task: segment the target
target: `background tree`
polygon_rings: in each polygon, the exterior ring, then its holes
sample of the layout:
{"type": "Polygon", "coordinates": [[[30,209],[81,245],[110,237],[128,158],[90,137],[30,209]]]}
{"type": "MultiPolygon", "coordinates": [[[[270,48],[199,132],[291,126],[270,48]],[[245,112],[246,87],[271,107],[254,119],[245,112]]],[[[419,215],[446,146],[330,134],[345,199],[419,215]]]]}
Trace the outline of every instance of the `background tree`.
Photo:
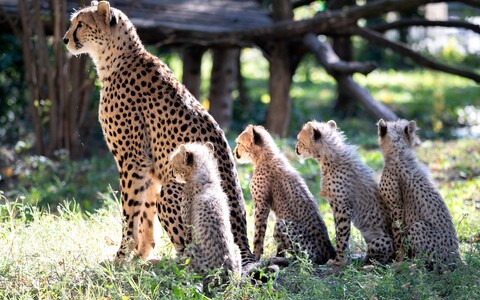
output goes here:
{"type": "Polygon", "coordinates": [[[213,50],[213,64],[211,74],[210,94],[209,98],[210,102],[209,111],[223,129],[228,131],[232,118],[232,111],[233,107],[232,92],[235,87],[237,72],[239,52],[239,48],[217,48],[213,50]]]}
{"type": "MultiPolygon", "coordinates": [[[[38,154],[47,155],[52,155],[56,150],[67,149],[73,158],[80,157],[87,149],[81,146],[79,137],[81,129],[87,117],[95,74],[91,74],[87,56],[76,58],[67,55],[62,39],[67,28],[66,9],[66,0],[57,0],[48,2],[52,27],[52,35],[48,36],[45,32],[44,19],[40,1],[36,0],[31,1],[19,0],[18,4],[19,12],[19,19],[7,18],[16,35],[20,37],[24,64],[25,76],[28,88],[30,113],[35,133],[35,149],[38,154]]],[[[86,3],[79,3],[80,7],[86,3]]]]}

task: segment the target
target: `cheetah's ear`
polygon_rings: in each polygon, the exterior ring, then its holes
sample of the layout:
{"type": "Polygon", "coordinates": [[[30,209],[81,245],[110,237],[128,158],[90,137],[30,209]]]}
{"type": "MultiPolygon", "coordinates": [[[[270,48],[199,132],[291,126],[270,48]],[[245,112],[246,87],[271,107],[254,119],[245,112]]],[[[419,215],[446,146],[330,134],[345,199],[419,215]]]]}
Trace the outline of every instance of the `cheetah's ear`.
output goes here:
{"type": "Polygon", "coordinates": [[[111,8],[110,9],[110,5],[108,1],[99,1],[98,3],[97,10],[98,14],[104,18],[104,20],[105,24],[109,24],[111,26],[115,26],[117,23],[117,18],[115,14],[111,8]]]}
{"type": "Polygon", "coordinates": [[[329,120],[327,123],[332,129],[336,129],[337,127],[337,125],[335,121],[333,120],[329,120]]]}
{"type": "Polygon", "coordinates": [[[257,131],[253,125],[252,127],[253,143],[256,145],[261,145],[262,143],[262,138],[261,136],[257,131]]]}
{"type": "Polygon", "coordinates": [[[185,154],[185,164],[188,166],[193,166],[194,161],[194,157],[192,152],[188,151],[186,151],[185,154]]]}
{"type": "Polygon", "coordinates": [[[210,151],[213,153],[214,153],[215,148],[213,144],[210,142],[206,142],[205,145],[209,150],[210,151]]]}
{"type": "Polygon", "coordinates": [[[317,142],[321,139],[322,134],[321,134],[320,130],[319,130],[316,128],[312,126],[312,131],[313,139],[316,143],[317,142]]]}
{"type": "Polygon", "coordinates": [[[411,120],[408,124],[405,129],[405,132],[407,135],[411,135],[415,133],[417,129],[417,125],[415,121],[413,120],[411,120]]]}
{"type": "Polygon", "coordinates": [[[384,137],[387,133],[387,126],[386,122],[382,119],[380,119],[377,124],[378,128],[378,134],[380,137],[384,137]]]}
{"type": "Polygon", "coordinates": [[[185,153],[186,151],[186,149],[185,144],[181,144],[178,149],[179,152],[181,153],[185,153]]]}
{"type": "Polygon", "coordinates": [[[411,120],[405,128],[404,131],[412,146],[416,146],[420,145],[421,142],[419,138],[417,137],[416,132],[418,128],[416,122],[413,120],[411,120]]]}
{"type": "Polygon", "coordinates": [[[98,6],[98,1],[91,1],[91,6],[98,6]]]}

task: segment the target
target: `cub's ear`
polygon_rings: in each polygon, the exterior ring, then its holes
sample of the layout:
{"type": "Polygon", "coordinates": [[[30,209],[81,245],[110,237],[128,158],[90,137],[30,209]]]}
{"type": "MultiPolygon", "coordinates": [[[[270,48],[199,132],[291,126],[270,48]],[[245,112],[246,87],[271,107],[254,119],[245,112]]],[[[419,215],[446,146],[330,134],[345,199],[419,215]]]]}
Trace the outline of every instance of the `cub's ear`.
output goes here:
{"type": "Polygon", "coordinates": [[[387,126],[386,122],[382,119],[381,119],[377,122],[378,130],[378,134],[380,137],[384,137],[387,133],[387,126]]]}
{"type": "Polygon", "coordinates": [[[215,148],[213,144],[210,142],[206,142],[205,145],[209,150],[210,151],[213,153],[214,153],[215,148]]]}
{"type": "Polygon", "coordinates": [[[110,13],[110,24],[109,22],[110,27],[112,27],[116,25],[118,21],[117,22],[117,17],[114,11],[111,8],[110,13]]]}
{"type": "Polygon", "coordinates": [[[98,5],[98,1],[91,1],[91,6],[97,6],[98,5]]]}
{"type": "Polygon", "coordinates": [[[312,129],[313,139],[316,143],[317,142],[321,139],[322,135],[320,131],[320,130],[317,129],[312,126],[312,129]]]}
{"type": "Polygon", "coordinates": [[[413,120],[411,120],[405,128],[405,134],[409,135],[407,136],[411,136],[416,133],[417,128],[417,125],[415,121],[413,120]]]}
{"type": "Polygon", "coordinates": [[[336,129],[337,127],[337,125],[335,121],[334,120],[330,120],[327,122],[327,126],[328,124],[332,129],[336,129]]]}
{"type": "Polygon", "coordinates": [[[99,1],[98,3],[97,10],[98,14],[102,16],[105,24],[110,24],[108,25],[113,26],[117,24],[117,18],[115,14],[111,8],[110,9],[110,5],[108,1],[99,1]]]}
{"type": "Polygon", "coordinates": [[[186,151],[185,154],[185,164],[188,166],[193,166],[194,161],[194,157],[192,152],[188,151],[186,151]]]}
{"type": "Polygon", "coordinates": [[[417,146],[421,144],[421,140],[418,137],[416,133],[416,132],[418,128],[416,122],[413,120],[408,123],[409,124],[405,127],[404,131],[412,146],[417,146]]]}
{"type": "Polygon", "coordinates": [[[256,127],[252,126],[252,131],[253,143],[256,145],[262,145],[263,141],[262,142],[262,138],[260,134],[255,128],[256,127]]]}
{"type": "Polygon", "coordinates": [[[314,124],[311,120],[304,125],[304,129],[311,133],[312,138],[314,142],[316,142],[320,139],[322,134],[321,133],[317,128],[315,128],[314,124]]]}

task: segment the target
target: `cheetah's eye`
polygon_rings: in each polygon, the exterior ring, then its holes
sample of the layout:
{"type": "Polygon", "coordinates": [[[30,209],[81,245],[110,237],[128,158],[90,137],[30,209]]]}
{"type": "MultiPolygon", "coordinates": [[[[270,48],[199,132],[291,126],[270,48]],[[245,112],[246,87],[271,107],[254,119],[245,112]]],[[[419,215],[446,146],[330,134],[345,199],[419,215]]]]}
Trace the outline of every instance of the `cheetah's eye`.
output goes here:
{"type": "Polygon", "coordinates": [[[77,28],[81,28],[83,25],[83,24],[80,20],[77,25],[77,28]]]}

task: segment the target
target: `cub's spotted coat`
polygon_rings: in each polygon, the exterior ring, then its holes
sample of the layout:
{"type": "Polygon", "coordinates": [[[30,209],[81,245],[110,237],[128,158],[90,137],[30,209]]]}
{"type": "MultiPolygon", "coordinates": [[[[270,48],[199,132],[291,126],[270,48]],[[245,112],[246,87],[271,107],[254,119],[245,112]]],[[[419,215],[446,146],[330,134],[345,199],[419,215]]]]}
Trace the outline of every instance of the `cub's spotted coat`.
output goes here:
{"type": "Polygon", "coordinates": [[[170,161],[173,177],[180,183],[184,183],[183,190],[184,195],[181,202],[181,215],[187,232],[191,237],[193,249],[188,247],[185,253],[190,259],[190,264],[194,270],[203,276],[207,275],[208,271],[217,268],[222,268],[226,271],[231,271],[240,276],[241,270],[241,258],[239,248],[234,242],[233,235],[230,229],[228,199],[222,188],[216,160],[213,154],[213,144],[209,143],[205,145],[194,143],[182,145],[172,155],[170,161]]]}
{"type": "Polygon", "coordinates": [[[153,222],[156,214],[177,250],[181,252],[190,241],[185,235],[185,227],[180,215],[181,185],[171,180],[171,172],[167,165],[168,157],[180,144],[192,142],[211,142],[215,146],[222,186],[228,197],[231,226],[235,241],[240,248],[244,264],[252,262],[253,258],[248,245],[243,197],[229,146],[222,130],[211,116],[176,78],[164,63],[146,51],[139,38],[133,25],[121,11],[111,7],[107,1],[101,1],[74,13],[71,26],[63,38],[69,51],[76,55],[86,53],[92,57],[102,84],[99,112],[99,119],[107,144],[115,159],[119,170],[123,207],[124,227],[121,247],[117,253],[117,257],[124,257],[127,244],[140,258],[147,259],[154,245],[153,222]]]}
{"type": "Polygon", "coordinates": [[[402,260],[405,254],[404,244],[402,240],[404,237],[411,248],[410,255],[425,255],[439,267],[438,263],[452,263],[460,261],[460,255],[457,237],[450,213],[441,195],[429,177],[428,170],[419,163],[413,149],[419,142],[416,132],[417,128],[415,121],[400,120],[395,122],[386,122],[380,119],[378,126],[379,143],[381,147],[384,159],[384,168],[380,183],[380,191],[390,208],[393,224],[394,242],[397,250],[397,259],[402,260]]]}
{"type": "Polygon", "coordinates": [[[262,255],[268,215],[271,209],[275,214],[277,219],[274,231],[274,237],[278,244],[277,255],[281,255],[284,251],[306,251],[312,261],[322,265],[335,256],[335,251],[329,239],[327,229],[321,216],[314,198],[306,184],[297,171],[293,169],[286,159],[281,153],[270,135],[263,127],[249,125],[239,136],[236,141],[237,145],[234,151],[236,157],[239,162],[252,163],[254,168],[250,186],[255,208],[255,223],[254,254],[257,259],[262,255]]]}
{"type": "Polygon", "coordinates": [[[390,218],[386,203],[382,199],[376,182],[371,171],[359,158],[355,147],[346,143],[343,133],[339,131],[334,121],[322,122],[311,121],[305,124],[297,136],[298,140],[296,148],[297,154],[307,158],[314,158],[319,163],[322,171],[321,196],[325,197],[332,208],[335,222],[337,251],[336,264],[345,264],[349,242],[351,223],[360,231],[367,244],[367,261],[374,259],[383,263],[393,258],[394,253],[390,218]]]}

